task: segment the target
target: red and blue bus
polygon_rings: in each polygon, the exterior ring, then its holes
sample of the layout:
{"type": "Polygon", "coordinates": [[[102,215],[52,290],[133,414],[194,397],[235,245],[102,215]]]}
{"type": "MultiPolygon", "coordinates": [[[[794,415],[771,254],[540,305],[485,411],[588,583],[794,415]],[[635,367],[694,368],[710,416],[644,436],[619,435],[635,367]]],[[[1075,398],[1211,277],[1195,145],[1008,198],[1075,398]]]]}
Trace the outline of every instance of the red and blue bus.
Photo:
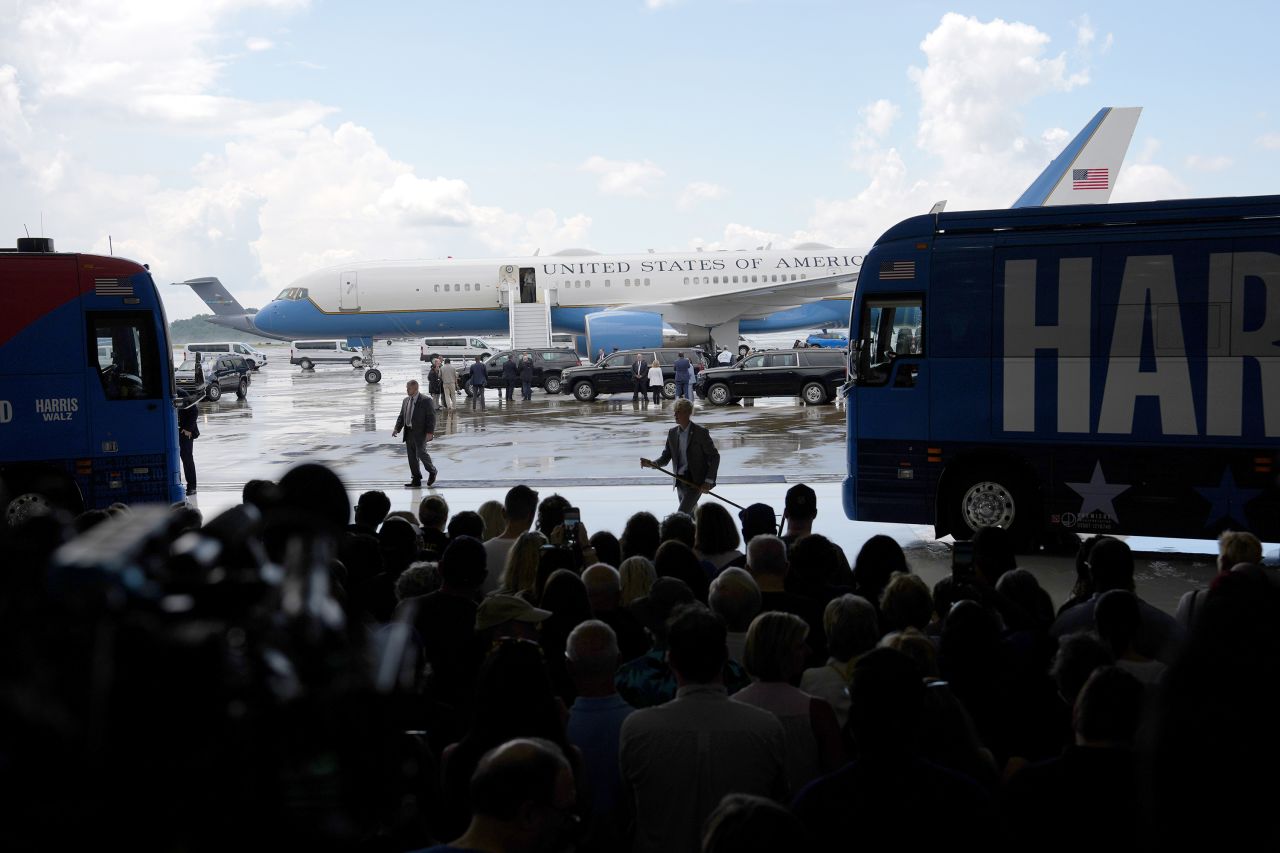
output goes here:
{"type": "Polygon", "coordinates": [[[123,258],[54,252],[51,239],[20,238],[17,249],[0,249],[0,479],[12,519],[34,504],[49,504],[73,513],[114,503],[169,502],[182,500],[171,350],[163,307],[148,268],[123,258]]]}
{"type": "Polygon", "coordinates": [[[1025,542],[1044,532],[1119,533],[1190,538],[1211,538],[1227,528],[1249,530],[1270,542],[1280,537],[1280,196],[1269,196],[930,214],[903,221],[881,236],[862,267],[851,319],[851,377],[847,392],[848,474],[843,487],[846,515],[857,520],[926,523],[961,540],[983,525],[1010,528],[1025,542]]]}

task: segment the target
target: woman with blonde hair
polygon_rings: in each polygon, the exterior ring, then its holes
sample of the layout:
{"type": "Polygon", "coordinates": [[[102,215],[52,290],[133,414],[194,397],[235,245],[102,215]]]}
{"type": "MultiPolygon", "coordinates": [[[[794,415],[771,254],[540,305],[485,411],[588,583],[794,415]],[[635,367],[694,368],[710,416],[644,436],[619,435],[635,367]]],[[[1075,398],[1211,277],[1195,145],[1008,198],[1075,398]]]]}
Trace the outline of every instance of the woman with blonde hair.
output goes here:
{"type": "Polygon", "coordinates": [[[542,548],[547,542],[547,538],[537,531],[526,531],[519,536],[508,553],[506,562],[499,580],[498,588],[492,594],[519,596],[529,601],[533,600],[542,548]]]}
{"type": "Polygon", "coordinates": [[[665,381],[663,374],[661,365],[655,353],[648,372],[648,385],[653,394],[653,402],[656,404],[661,402],[665,381]]]}
{"type": "Polygon", "coordinates": [[[621,604],[625,607],[629,606],[638,599],[647,596],[657,577],[653,562],[645,557],[637,555],[623,560],[619,570],[621,585],[621,604]]]}
{"type": "Polygon", "coordinates": [[[482,542],[500,536],[506,527],[506,517],[503,505],[500,501],[490,500],[481,504],[478,509],[478,513],[485,524],[482,542]]]}
{"type": "Polygon", "coordinates": [[[783,725],[786,750],[785,770],[790,789],[798,791],[818,776],[833,772],[845,763],[845,752],[836,715],[829,703],[802,691],[792,684],[801,676],[809,650],[806,642],[809,632],[808,624],[796,615],[778,611],[760,613],[752,622],[748,631],[743,663],[754,683],[732,695],[731,700],[755,706],[774,714],[783,725]]]}

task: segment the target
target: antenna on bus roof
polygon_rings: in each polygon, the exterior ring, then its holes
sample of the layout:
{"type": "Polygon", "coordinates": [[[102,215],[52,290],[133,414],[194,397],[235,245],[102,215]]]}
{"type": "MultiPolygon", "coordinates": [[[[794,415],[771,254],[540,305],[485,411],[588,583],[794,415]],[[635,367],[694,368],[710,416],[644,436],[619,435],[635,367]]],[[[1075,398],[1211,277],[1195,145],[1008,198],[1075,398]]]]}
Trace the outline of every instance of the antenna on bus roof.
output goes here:
{"type": "Polygon", "coordinates": [[[24,224],[24,231],[26,232],[26,236],[29,238],[30,237],[29,230],[25,223],[24,224]]]}
{"type": "Polygon", "coordinates": [[[109,255],[113,255],[113,244],[111,235],[108,235],[109,245],[109,255]]]}

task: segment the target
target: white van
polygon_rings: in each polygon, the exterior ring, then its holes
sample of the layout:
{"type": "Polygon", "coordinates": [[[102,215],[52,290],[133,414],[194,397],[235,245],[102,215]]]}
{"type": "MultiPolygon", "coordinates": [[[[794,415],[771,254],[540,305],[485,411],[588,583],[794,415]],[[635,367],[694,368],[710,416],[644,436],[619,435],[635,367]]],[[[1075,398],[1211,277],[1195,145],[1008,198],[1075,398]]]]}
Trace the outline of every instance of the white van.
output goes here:
{"type": "Polygon", "coordinates": [[[363,357],[360,349],[350,346],[343,340],[299,340],[291,342],[290,363],[301,366],[305,371],[317,364],[327,364],[346,363],[354,367],[361,367],[363,357]]]}
{"type": "Polygon", "coordinates": [[[487,360],[497,349],[482,339],[460,335],[451,336],[435,336],[423,338],[420,347],[420,361],[429,362],[436,356],[454,359],[474,360],[477,355],[487,360]]]}
{"type": "Polygon", "coordinates": [[[195,353],[208,354],[214,354],[235,353],[243,356],[249,364],[251,369],[255,370],[266,364],[268,359],[265,352],[249,344],[241,342],[201,342],[187,344],[184,351],[188,356],[195,353]]]}

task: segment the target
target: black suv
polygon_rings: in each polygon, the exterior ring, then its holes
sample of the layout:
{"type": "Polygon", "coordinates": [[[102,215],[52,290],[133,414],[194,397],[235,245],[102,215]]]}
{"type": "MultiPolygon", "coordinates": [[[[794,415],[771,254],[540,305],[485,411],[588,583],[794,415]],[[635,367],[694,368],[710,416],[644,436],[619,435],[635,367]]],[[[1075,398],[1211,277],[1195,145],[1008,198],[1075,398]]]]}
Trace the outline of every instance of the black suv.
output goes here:
{"type": "Polygon", "coordinates": [[[250,375],[252,368],[247,360],[239,354],[220,354],[215,358],[205,358],[203,370],[204,385],[196,383],[195,368],[195,360],[190,358],[183,361],[174,374],[177,387],[192,393],[198,393],[203,390],[209,401],[217,401],[224,391],[234,391],[237,397],[242,399],[246,398],[251,379],[250,375]]]}
{"type": "Polygon", "coordinates": [[[817,405],[833,400],[846,379],[847,361],[844,352],[830,349],[810,348],[783,350],[755,351],[734,366],[711,368],[699,374],[695,387],[697,395],[715,405],[728,405],[746,397],[783,396],[799,396],[805,403],[817,405]]]}
{"type": "Polygon", "coordinates": [[[549,395],[561,392],[562,371],[571,368],[576,368],[581,362],[576,350],[568,348],[532,348],[523,350],[505,350],[494,355],[486,361],[487,381],[489,388],[504,388],[503,370],[505,363],[513,357],[518,362],[526,352],[531,356],[533,364],[533,386],[542,387],[549,395]]]}
{"type": "Polygon", "coordinates": [[[681,353],[690,360],[696,372],[706,367],[713,362],[701,349],[683,348],[631,349],[614,352],[604,358],[599,364],[581,367],[566,371],[562,375],[561,393],[570,393],[579,401],[591,401],[600,393],[616,393],[633,391],[631,368],[637,352],[643,354],[646,364],[651,364],[656,355],[662,369],[665,382],[663,392],[665,399],[675,399],[674,363],[681,353]]]}

